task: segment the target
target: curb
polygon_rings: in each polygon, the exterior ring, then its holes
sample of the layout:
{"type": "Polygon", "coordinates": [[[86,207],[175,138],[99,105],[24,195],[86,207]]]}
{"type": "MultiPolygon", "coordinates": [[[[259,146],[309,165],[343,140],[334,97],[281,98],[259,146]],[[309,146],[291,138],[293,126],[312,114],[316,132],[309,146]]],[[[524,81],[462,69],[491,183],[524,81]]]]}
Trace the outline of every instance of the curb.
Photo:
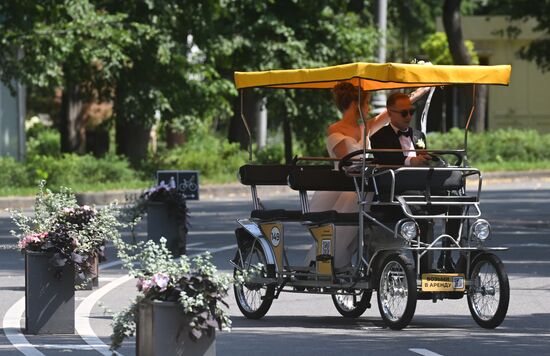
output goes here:
{"type": "MultiPolygon", "coordinates": [[[[250,198],[250,188],[237,183],[230,184],[210,185],[201,186],[199,194],[201,201],[213,201],[228,200],[242,198],[250,198]]],[[[124,203],[128,200],[139,196],[144,190],[132,189],[134,190],[116,191],[94,192],[75,193],[77,200],[80,205],[105,205],[116,200],[120,203],[124,203]]],[[[546,181],[550,180],[550,170],[538,170],[534,171],[500,172],[491,172],[483,173],[483,180],[484,184],[496,184],[520,180],[527,181],[546,181]]],[[[33,207],[35,198],[31,196],[14,196],[12,197],[0,197],[0,209],[21,209],[33,207]]],[[[263,197],[267,197],[288,196],[296,192],[285,186],[271,186],[269,187],[258,187],[258,194],[263,197]]]]}

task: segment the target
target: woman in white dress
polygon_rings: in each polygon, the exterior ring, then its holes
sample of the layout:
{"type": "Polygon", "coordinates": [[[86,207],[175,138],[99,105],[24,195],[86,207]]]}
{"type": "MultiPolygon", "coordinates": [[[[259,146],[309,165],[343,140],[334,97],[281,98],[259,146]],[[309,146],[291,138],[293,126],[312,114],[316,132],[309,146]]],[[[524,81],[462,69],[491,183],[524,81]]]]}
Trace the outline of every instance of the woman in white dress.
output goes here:
{"type": "MultiPolygon", "coordinates": [[[[365,128],[360,117],[359,110],[360,104],[363,115],[369,114],[369,105],[370,93],[365,91],[361,92],[361,103],[359,104],[359,97],[358,88],[347,82],[342,82],[333,87],[333,94],[336,105],[343,116],[339,121],[328,127],[326,145],[329,156],[333,158],[341,158],[349,153],[363,148],[363,132],[365,128]]],[[[349,213],[358,212],[358,198],[356,192],[315,192],[311,200],[310,207],[311,212],[334,210],[341,213],[349,213]]],[[[342,268],[350,265],[352,257],[356,250],[357,246],[358,226],[335,226],[336,239],[334,248],[335,252],[334,268],[342,268]]],[[[366,148],[370,148],[368,137],[389,123],[389,115],[385,109],[383,112],[366,122],[367,139],[366,148]]],[[[430,90],[426,88],[420,88],[411,94],[411,102],[414,102],[430,90]]],[[[310,249],[306,257],[306,265],[316,260],[316,248],[315,243],[310,249]]]]}

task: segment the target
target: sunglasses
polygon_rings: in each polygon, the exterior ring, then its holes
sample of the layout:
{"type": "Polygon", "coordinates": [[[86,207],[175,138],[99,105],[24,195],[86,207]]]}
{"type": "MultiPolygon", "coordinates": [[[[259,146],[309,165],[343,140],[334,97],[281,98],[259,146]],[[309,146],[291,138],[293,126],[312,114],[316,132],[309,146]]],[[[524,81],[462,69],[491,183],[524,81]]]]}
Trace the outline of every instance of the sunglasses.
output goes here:
{"type": "Polygon", "coordinates": [[[398,113],[400,113],[403,118],[405,118],[409,115],[411,115],[411,116],[415,113],[416,109],[417,108],[411,108],[407,110],[390,110],[390,111],[398,113]]]}

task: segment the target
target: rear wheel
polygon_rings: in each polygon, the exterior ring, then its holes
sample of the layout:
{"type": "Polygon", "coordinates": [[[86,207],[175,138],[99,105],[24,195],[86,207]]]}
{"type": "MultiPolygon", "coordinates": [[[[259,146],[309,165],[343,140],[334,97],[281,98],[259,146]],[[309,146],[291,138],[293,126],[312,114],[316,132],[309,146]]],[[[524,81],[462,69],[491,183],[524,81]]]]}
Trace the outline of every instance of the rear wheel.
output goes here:
{"type": "Polygon", "coordinates": [[[377,294],[378,305],[381,316],[387,326],[392,329],[398,330],[407,326],[413,318],[416,307],[417,299],[417,291],[415,274],[413,263],[402,254],[395,254],[387,257],[382,266],[379,281],[379,286],[377,294]]]}
{"type": "MultiPolygon", "coordinates": [[[[268,311],[272,303],[275,291],[275,286],[262,283],[256,280],[267,277],[266,268],[266,259],[263,251],[258,245],[254,245],[242,251],[242,256],[237,257],[237,264],[241,267],[245,277],[245,282],[241,284],[234,284],[234,289],[237,305],[244,316],[250,319],[258,319],[263,317],[268,311]]],[[[234,268],[234,275],[238,275],[238,269],[234,268]]]]}
{"type": "Polygon", "coordinates": [[[358,294],[346,294],[341,291],[338,291],[342,293],[333,294],[332,297],[333,302],[338,312],[343,316],[347,318],[355,318],[359,317],[371,306],[370,302],[372,294],[372,290],[364,290],[358,294]]]}
{"type": "Polygon", "coordinates": [[[480,327],[491,329],[495,328],[501,324],[506,316],[509,303],[509,295],[510,291],[508,277],[500,260],[497,256],[490,254],[486,254],[479,257],[474,263],[471,270],[470,279],[470,284],[467,297],[469,309],[473,318],[480,327]]]}

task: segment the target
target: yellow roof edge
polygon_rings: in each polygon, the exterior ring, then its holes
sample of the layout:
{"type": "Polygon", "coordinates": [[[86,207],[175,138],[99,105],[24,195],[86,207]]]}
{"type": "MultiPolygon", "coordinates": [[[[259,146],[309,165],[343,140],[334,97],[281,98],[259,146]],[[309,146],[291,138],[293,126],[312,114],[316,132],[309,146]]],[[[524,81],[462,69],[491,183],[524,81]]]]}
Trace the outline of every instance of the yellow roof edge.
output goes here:
{"type": "Polygon", "coordinates": [[[336,66],[308,69],[276,70],[253,72],[235,72],[235,82],[237,89],[256,87],[283,88],[307,88],[312,89],[331,88],[337,83],[343,81],[349,81],[356,85],[360,83],[365,90],[393,89],[418,86],[436,86],[458,84],[508,85],[511,71],[511,65],[480,66],[476,65],[429,65],[390,63],[364,63],[360,62],[336,66]]]}

